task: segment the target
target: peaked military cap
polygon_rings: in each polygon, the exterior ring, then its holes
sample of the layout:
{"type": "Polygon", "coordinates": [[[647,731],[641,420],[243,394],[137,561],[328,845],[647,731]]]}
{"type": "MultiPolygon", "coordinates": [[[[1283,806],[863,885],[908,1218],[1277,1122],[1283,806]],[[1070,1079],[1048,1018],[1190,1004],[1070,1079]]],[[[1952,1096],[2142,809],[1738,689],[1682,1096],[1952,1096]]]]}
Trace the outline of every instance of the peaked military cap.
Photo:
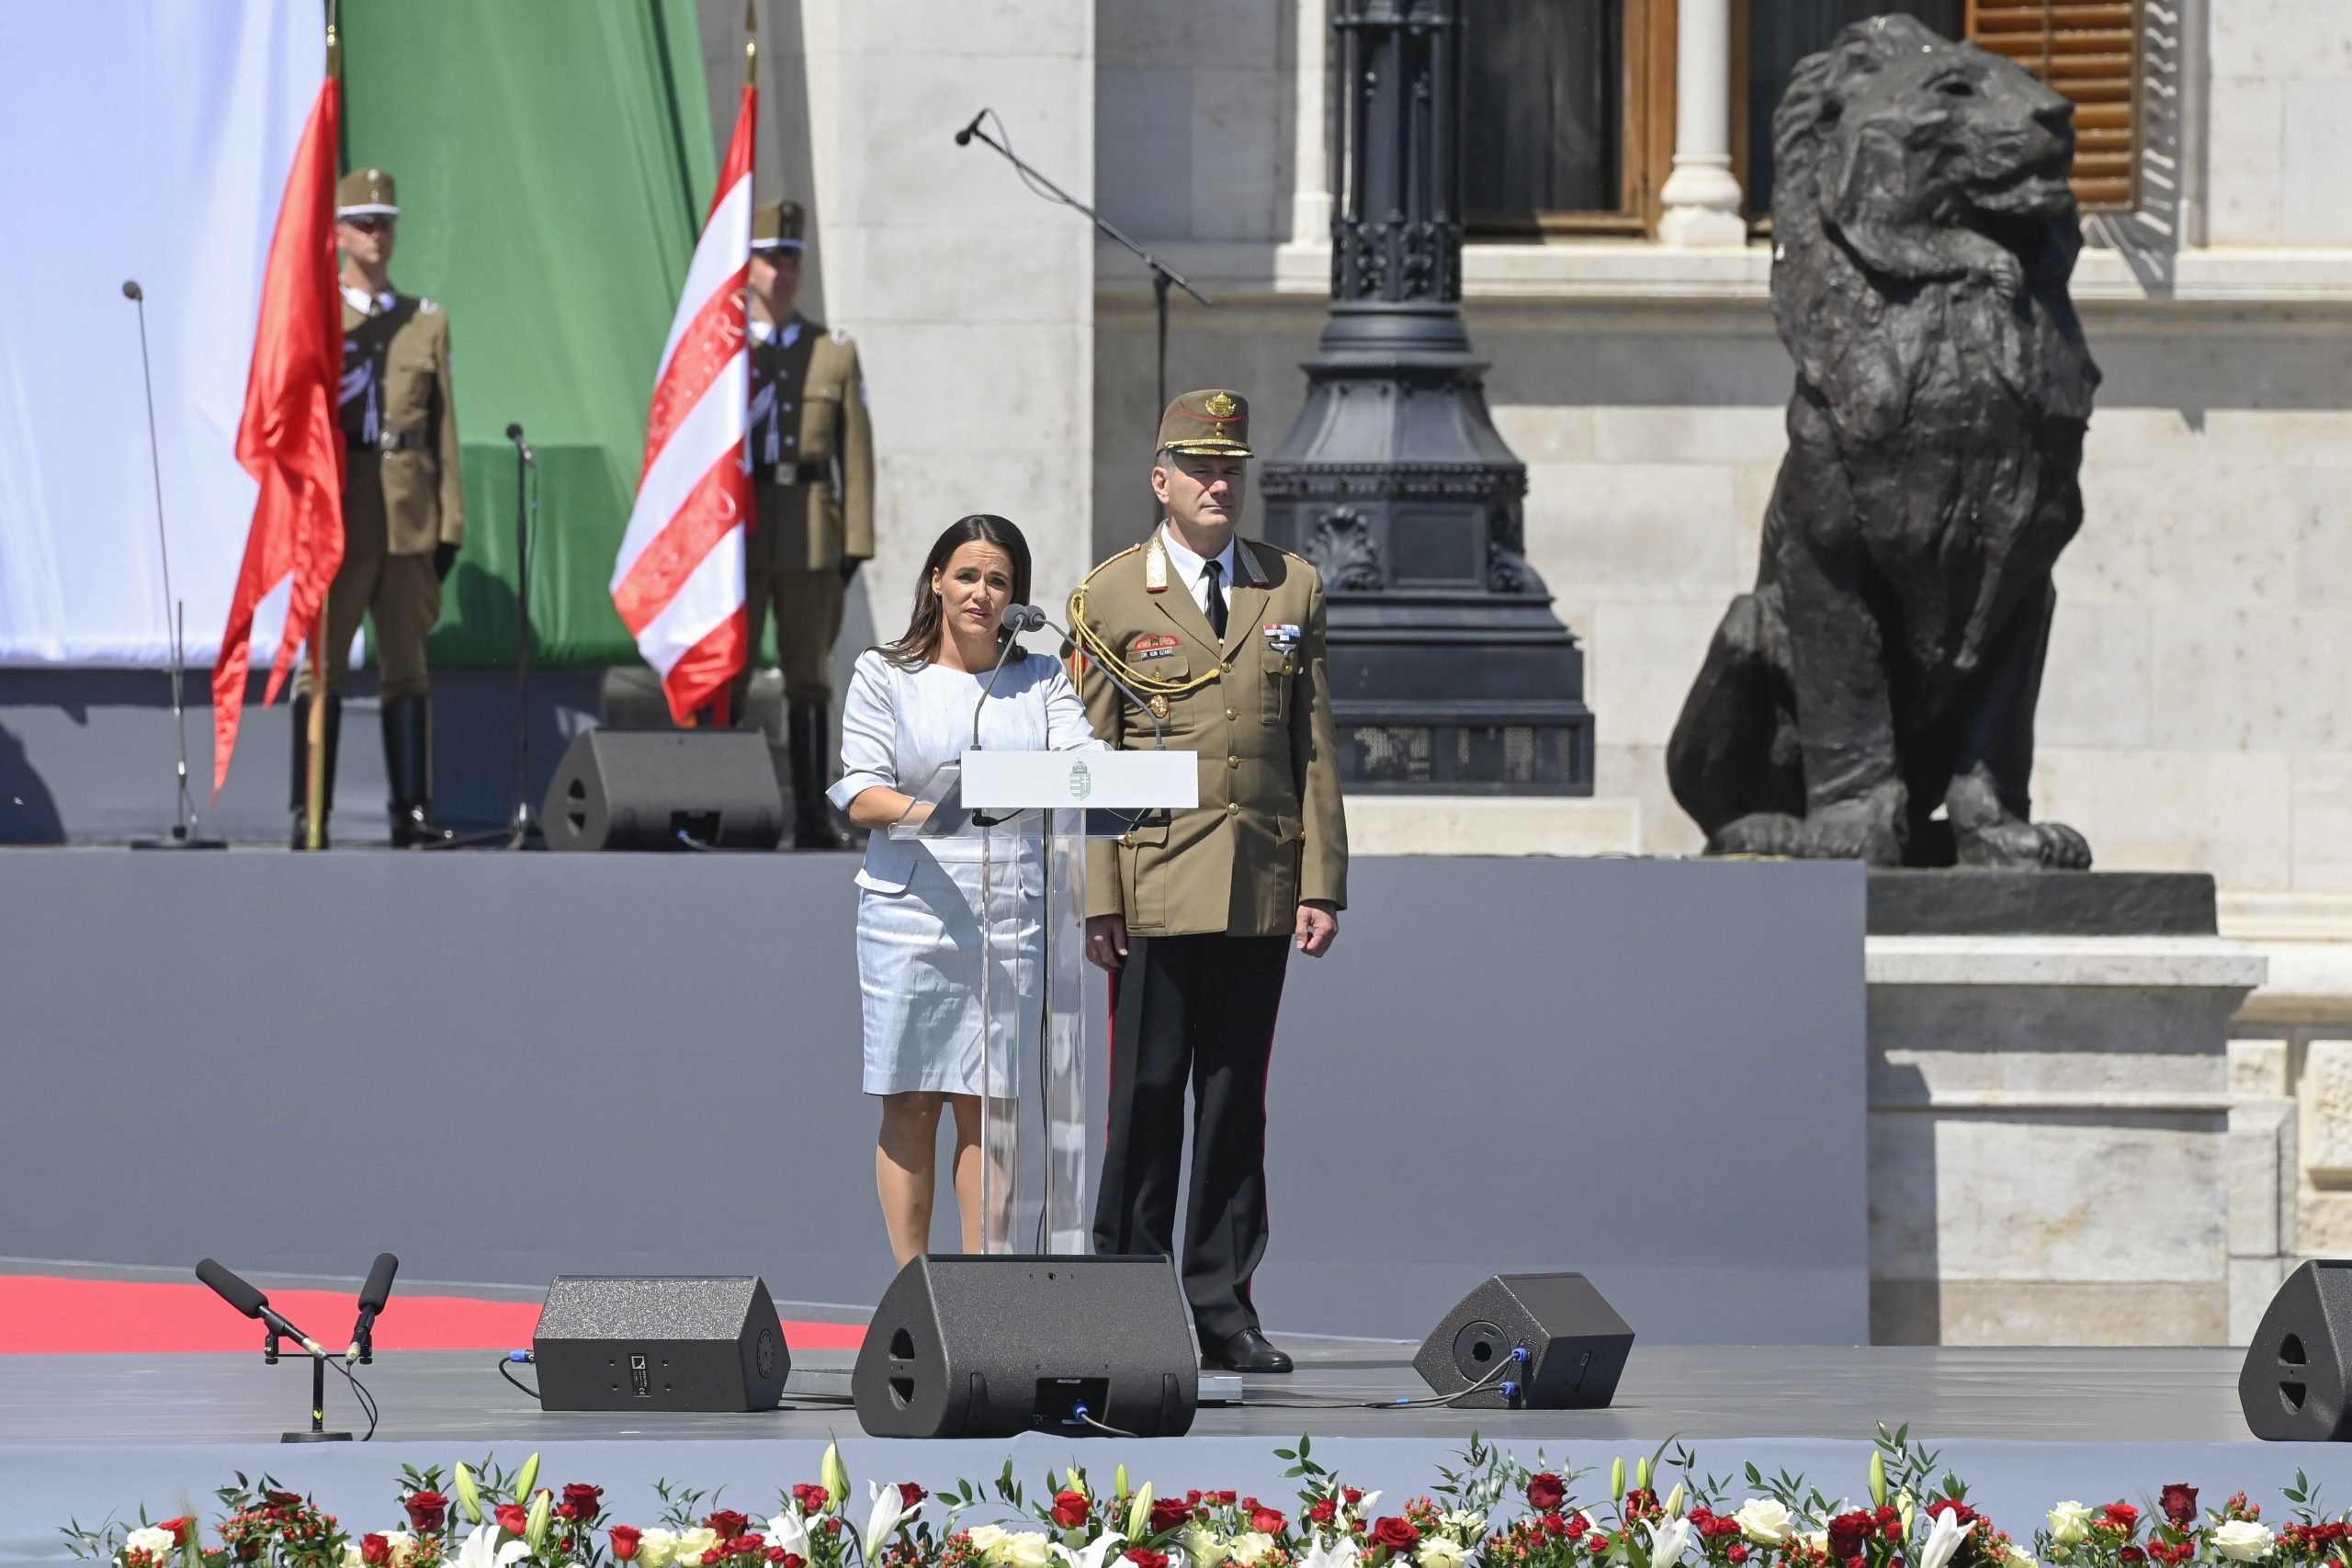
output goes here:
{"type": "Polygon", "coordinates": [[[798,252],[804,249],[803,232],[804,210],[798,203],[781,200],[763,204],[755,209],[752,219],[750,248],[754,251],[774,250],[798,252]]]}
{"type": "Polygon", "coordinates": [[[1249,444],[1249,414],[1247,400],[1237,393],[1217,388],[1183,393],[1169,404],[1162,416],[1158,449],[1189,455],[1217,455],[1248,457],[1253,456],[1249,444]]]}
{"type": "Polygon", "coordinates": [[[364,216],[397,217],[399,212],[393,176],[386,171],[372,167],[354,171],[342,177],[336,187],[336,216],[338,220],[364,216]]]}

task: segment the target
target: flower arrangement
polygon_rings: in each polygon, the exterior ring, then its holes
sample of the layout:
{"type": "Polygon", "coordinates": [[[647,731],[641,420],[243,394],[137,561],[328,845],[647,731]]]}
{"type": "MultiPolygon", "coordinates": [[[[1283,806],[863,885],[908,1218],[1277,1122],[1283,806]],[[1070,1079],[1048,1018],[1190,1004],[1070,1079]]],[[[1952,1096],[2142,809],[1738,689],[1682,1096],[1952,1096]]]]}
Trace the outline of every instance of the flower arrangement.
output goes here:
{"type": "Polygon", "coordinates": [[[915,1483],[869,1481],[858,1500],[837,1447],[826,1449],[816,1480],[784,1486],[767,1517],[721,1506],[718,1495],[656,1482],[659,1517],[641,1523],[611,1517],[597,1485],[537,1486],[537,1455],[510,1474],[493,1461],[402,1471],[391,1528],[356,1533],[267,1476],[222,1488],[210,1545],[193,1517],[64,1527],[74,1555],[114,1568],[2218,1568],[2257,1562],[2286,1568],[2352,1568],[2352,1513],[2326,1516],[2302,1471],[2283,1492],[2294,1517],[2274,1532],[2243,1493],[2202,1510],[2194,1486],[2168,1483],[2150,1504],[2057,1502],[2022,1540],[1968,1505],[1966,1486],[1902,1430],[1881,1429],[1859,1499],[1833,1498],[1801,1477],[1745,1468],[1745,1487],[1696,1472],[1694,1456],[1671,1444],[1632,1467],[1612,1461],[1603,1486],[1578,1496],[1594,1472],[1551,1465],[1539,1449],[1532,1467],[1473,1437],[1453,1465],[1441,1466],[1429,1491],[1384,1514],[1382,1494],[1351,1487],[1313,1458],[1310,1439],[1274,1452],[1300,1488],[1285,1506],[1224,1490],[1159,1494],[1119,1467],[1106,1486],[1071,1467],[1032,1492],[1015,1480],[1011,1461],[995,1479],[930,1494],[915,1483]],[[1678,1477],[1663,1497],[1657,1483],[1669,1470],[1678,1477]]]}

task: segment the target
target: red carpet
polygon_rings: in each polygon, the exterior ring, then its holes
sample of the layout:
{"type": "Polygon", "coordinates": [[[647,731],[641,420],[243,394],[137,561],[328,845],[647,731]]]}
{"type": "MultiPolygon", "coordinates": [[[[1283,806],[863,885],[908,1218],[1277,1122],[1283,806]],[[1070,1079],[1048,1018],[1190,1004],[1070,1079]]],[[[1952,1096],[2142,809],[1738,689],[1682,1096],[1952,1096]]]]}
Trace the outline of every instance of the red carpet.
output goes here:
{"type": "MultiPolygon", "coordinates": [[[[0,1354],[56,1354],[246,1351],[259,1349],[263,1331],[201,1284],[120,1281],[22,1275],[0,1276],[0,1354]]],[[[396,1293],[374,1330],[378,1350],[508,1349],[529,1347],[539,1303],[396,1293]]],[[[334,1348],[345,1344],[356,1313],[356,1286],[352,1292],[286,1291],[270,1292],[271,1306],[334,1348]]],[[[794,1349],[857,1348],[864,1337],[860,1325],[784,1321],[786,1342],[794,1349]]]]}

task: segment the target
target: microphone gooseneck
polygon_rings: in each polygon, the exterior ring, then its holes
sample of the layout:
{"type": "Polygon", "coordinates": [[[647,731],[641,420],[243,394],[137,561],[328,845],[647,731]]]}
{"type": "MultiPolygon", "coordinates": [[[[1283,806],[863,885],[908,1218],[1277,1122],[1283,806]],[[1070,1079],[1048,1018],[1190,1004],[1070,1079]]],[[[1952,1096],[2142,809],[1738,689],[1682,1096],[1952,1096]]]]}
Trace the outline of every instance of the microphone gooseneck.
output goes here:
{"type": "Polygon", "coordinates": [[[970,122],[955,135],[955,141],[957,146],[967,146],[973,141],[982,122],[990,111],[985,107],[973,117],[970,122]]]}
{"type": "MultiPolygon", "coordinates": [[[[1165,734],[1161,718],[1148,702],[1102,660],[1091,660],[1091,668],[1098,671],[1129,701],[1143,712],[1152,724],[1155,739],[1155,750],[1165,750],[1165,734]]],[[[1032,609],[1038,624],[1030,629],[1050,629],[1057,633],[1072,647],[1079,646],[1078,639],[1069,629],[1045,616],[1042,611],[1032,609]]]]}
{"type": "MultiPolygon", "coordinates": [[[[971,749],[981,750],[979,737],[982,709],[992,694],[998,679],[1012,650],[1017,644],[1017,637],[1008,636],[1001,642],[998,660],[989,675],[975,708],[972,729],[971,749]]],[[[1026,629],[1033,629],[1027,623],[1029,617],[1035,616],[1042,623],[1042,613],[1030,605],[1012,604],[1006,606],[1000,614],[1000,626],[1008,632],[1015,634],[1026,629]]]]}

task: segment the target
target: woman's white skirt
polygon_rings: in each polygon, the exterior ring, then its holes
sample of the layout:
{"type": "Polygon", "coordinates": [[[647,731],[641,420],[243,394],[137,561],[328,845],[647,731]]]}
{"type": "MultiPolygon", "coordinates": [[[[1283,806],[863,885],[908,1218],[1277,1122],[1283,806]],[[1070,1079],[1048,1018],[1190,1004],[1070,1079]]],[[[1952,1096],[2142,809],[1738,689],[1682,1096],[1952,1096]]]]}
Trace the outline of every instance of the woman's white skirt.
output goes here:
{"type": "MultiPolygon", "coordinates": [[[[982,867],[977,861],[941,861],[922,853],[903,893],[860,889],[857,942],[864,1022],[864,1091],[873,1095],[911,1092],[980,1094],[983,1074],[980,979],[984,942],[979,917],[982,867]]],[[[1039,919],[1039,872],[1034,849],[1018,866],[1001,861],[989,872],[989,901],[999,938],[988,987],[995,1021],[988,1094],[1012,1099],[1020,1093],[1019,1056],[1038,1039],[1042,1007],[1042,933],[1039,919]]]]}

